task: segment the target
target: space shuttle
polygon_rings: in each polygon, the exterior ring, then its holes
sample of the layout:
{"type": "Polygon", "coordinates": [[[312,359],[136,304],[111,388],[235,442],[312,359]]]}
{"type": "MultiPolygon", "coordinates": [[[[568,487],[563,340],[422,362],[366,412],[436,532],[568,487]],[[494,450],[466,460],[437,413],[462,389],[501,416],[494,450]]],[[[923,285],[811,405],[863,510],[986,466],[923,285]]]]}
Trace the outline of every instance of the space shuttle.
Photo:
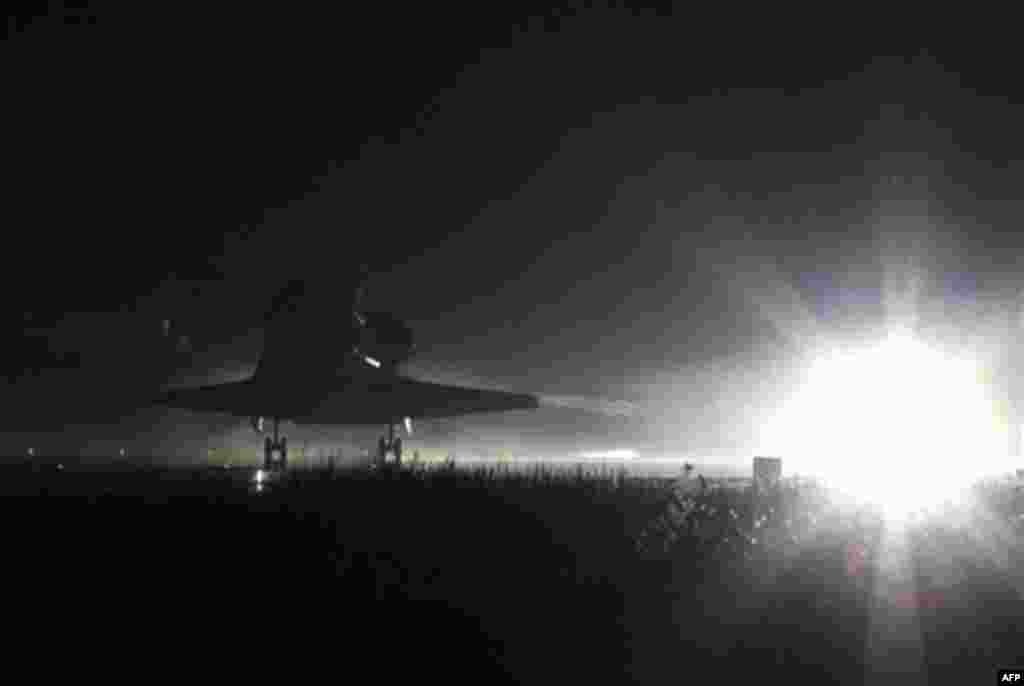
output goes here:
{"type": "Polygon", "coordinates": [[[413,379],[398,372],[401,365],[416,352],[412,328],[389,312],[365,310],[363,304],[367,271],[364,267],[343,283],[296,279],[288,282],[272,299],[264,316],[264,348],[252,376],[241,381],[165,391],[155,400],[155,404],[201,412],[224,413],[247,418],[254,431],[270,434],[264,437],[264,468],[273,469],[287,468],[287,437],[280,433],[281,421],[317,425],[378,425],[387,429],[377,445],[377,457],[381,462],[389,452],[401,463],[401,438],[395,436],[395,426],[404,424],[409,431],[414,420],[453,417],[473,413],[536,409],[540,401],[534,395],[440,384],[413,379]]]}

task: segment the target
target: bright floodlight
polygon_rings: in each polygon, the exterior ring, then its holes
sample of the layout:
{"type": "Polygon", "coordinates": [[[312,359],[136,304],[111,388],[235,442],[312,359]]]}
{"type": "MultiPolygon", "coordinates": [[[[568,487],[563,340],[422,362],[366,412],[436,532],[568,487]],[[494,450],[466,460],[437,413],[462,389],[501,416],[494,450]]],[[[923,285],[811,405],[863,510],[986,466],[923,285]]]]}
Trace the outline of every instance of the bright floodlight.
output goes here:
{"type": "Polygon", "coordinates": [[[905,334],[895,334],[876,347],[861,351],[835,353],[814,362],[806,385],[765,429],[762,448],[783,456],[794,471],[816,475],[848,495],[872,501],[893,519],[903,519],[910,513],[953,496],[978,477],[1005,466],[1005,436],[1000,436],[990,396],[980,380],[976,365],[967,360],[948,358],[905,334]]]}
{"type": "Polygon", "coordinates": [[[381,368],[381,362],[369,356],[364,356],[364,359],[367,363],[376,368],[381,368]]]}

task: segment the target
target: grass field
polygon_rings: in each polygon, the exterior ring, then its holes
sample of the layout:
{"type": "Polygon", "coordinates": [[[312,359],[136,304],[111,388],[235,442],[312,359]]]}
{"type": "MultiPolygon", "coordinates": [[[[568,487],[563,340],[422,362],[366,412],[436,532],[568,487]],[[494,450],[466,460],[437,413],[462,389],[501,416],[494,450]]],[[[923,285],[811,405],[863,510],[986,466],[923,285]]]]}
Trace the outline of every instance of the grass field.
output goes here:
{"type": "Polygon", "coordinates": [[[255,492],[250,470],[81,471],[23,464],[2,469],[8,529],[5,551],[13,590],[31,602],[7,617],[26,646],[103,655],[110,664],[160,664],[194,678],[201,657],[219,656],[226,674],[273,672],[294,678],[328,669],[340,679],[369,668],[382,681],[403,676],[482,679],[489,683],[705,683],[709,674],[797,679],[821,676],[831,683],[906,683],[897,671],[910,668],[926,683],[984,683],[999,665],[1019,664],[1024,656],[1021,501],[1018,485],[1007,481],[980,485],[970,507],[950,509],[895,534],[871,511],[838,505],[818,486],[786,484],[776,498],[756,508],[744,481],[715,482],[705,491],[613,470],[420,467],[400,470],[298,471],[255,492]],[[894,574],[896,549],[904,553],[906,571],[894,574]]]}

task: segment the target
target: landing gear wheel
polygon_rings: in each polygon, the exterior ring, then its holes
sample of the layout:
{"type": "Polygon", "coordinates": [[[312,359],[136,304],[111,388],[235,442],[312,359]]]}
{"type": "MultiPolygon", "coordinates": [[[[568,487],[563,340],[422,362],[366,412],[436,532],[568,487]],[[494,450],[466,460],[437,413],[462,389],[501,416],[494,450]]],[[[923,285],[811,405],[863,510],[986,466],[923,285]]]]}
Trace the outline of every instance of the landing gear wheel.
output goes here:
{"type": "Polygon", "coordinates": [[[280,443],[280,466],[282,470],[287,468],[287,438],[282,436],[280,443]]]}
{"type": "Polygon", "coordinates": [[[392,449],[395,456],[395,461],[396,465],[400,465],[401,461],[402,442],[400,438],[396,438],[392,446],[392,449]]]}
{"type": "Polygon", "coordinates": [[[272,468],[273,456],[273,443],[271,437],[265,437],[264,446],[264,469],[268,470],[272,468]]]}
{"type": "Polygon", "coordinates": [[[381,437],[378,442],[378,447],[377,458],[379,466],[384,466],[386,459],[386,455],[388,448],[387,440],[383,437],[381,437]]]}

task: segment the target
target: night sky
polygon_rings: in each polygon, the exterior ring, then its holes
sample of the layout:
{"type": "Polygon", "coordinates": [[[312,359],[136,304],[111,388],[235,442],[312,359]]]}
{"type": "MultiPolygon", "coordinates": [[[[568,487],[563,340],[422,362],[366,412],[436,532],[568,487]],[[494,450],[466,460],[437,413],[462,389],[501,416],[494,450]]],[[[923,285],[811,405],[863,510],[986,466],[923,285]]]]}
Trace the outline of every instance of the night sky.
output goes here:
{"type": "Polygon", "coordinates": [[[86,10],[22,20],[5,45],[25,68],[9,75],[6,100],[16,122],[8,164],[7,321],[26,354],[39,348],[20,330],[30,311],[52,347],[103,349],[94,332],[109,331],[110,351],[88,358],[123,380],[126,356],[145,369],[147,337],[168,314],[191,336],[192,350],[172,357],[177,380],[237,379],[255,364],[261,346],[258,322],[270,296],[290,277],[312,274],[329,285],[332,274],[369,263],[368,305],[397,312],[414,327],[421,353],[407,369],[413,376],[539,393],[555,408],[446,423],[440,433],[537,452],[624,447],[745,464],[756,451],[757,425],[793,388],[808,361],[824,342],[876,337],[894,313],[940,345],[978,350],[1005,381],[1010,378],[1010,335],[1000,328],[1018,287],[1022,110],[997,50],[971,59],[938,50],[775,40],[720,35],[692,17],[593,9],[534,16],[489,7],[486,17],[422,10],[417,15],[261,16],[252,12],[194,17],[86,10]],[[89,323],[54,333],[57,321],[77,318],[89,323]]]}

